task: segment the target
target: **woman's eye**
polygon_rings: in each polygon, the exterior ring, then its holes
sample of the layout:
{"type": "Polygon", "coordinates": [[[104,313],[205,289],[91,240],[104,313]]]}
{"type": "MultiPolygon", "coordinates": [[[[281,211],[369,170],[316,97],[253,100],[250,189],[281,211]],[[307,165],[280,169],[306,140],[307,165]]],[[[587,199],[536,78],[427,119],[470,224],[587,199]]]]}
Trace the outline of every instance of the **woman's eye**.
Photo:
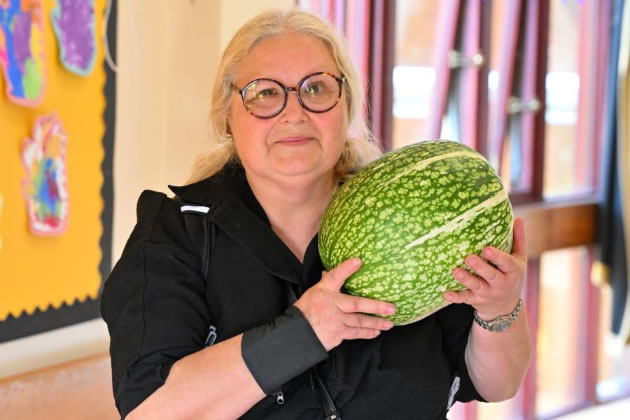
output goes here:
{"type": "Polygon", "coordinates": [[[326,87],[319,83],[310,83],[306,88],[306,92],[310,95],[315,96],[324,93],[326,87]]]}
{"type": "Polygon", "coordinates": [[[266,88],[268,89],[264,89],[258,92],[256,96],[261,99],[277,95],[277,90],[273,88],[266,88]]]}

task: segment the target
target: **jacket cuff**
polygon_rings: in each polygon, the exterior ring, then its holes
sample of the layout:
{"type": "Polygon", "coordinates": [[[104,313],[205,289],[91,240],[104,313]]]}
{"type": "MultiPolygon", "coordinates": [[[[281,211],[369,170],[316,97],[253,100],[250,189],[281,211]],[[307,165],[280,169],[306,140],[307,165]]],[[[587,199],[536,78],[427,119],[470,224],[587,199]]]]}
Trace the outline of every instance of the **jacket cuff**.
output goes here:
{"type": "Polygon", "coordinates": [[[243,334],[241,346],[241,353],[245,363],[256,381],[265,394],[270,395],[278,390],[282,385],[328,357],[327,353],[311,326],[298,308],[294,306],[290,306],[283,315],[279,316],[271,323],[248,330],[243,334]]]}

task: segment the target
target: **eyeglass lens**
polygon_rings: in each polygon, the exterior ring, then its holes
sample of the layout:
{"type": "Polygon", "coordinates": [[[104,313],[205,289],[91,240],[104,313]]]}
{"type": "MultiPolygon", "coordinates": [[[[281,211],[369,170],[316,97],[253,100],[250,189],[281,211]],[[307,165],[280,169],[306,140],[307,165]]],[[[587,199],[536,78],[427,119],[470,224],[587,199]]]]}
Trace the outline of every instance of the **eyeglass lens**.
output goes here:
{"type": "MultiPolygon", "coordinates": [[[[276,81],[269,79],[258,79],[248,84],[245,88],[243,101],[248,111],[256,116],[263,117],[269,117],[280,113],[286,104],[286,99],[287,92],[283,85],[276,81]]],[[[302,106],[306,109],[313,112],[324,112],[333,108],[339,100],[340,94],[340,86],[335,77],[325,73],[311,76],[307,78],[300,84],[298,92],[298,98],[302,106]]]]}

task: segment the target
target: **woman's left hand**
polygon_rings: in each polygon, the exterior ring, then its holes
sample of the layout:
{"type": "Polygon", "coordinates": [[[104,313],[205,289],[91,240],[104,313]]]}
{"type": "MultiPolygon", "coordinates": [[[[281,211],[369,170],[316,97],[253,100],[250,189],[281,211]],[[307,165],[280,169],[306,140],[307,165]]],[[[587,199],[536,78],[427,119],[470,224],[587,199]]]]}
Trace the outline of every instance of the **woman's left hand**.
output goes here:
{"type": "Polygon", "coordinates": [[[512,252],[509,254],[493,247],[485,247],[482,253],[486,260],[476,255],[469,255],[464,261],[477,275],[472,274],[461,268],[454,269],[453,275],[458,282],[465,286],[466,290],[455,292],[449,291],[444,294],[445,299],[452,303],[465,303],[475,307],[480,318],[489,320],[512,312],[516,306],[521,295],[527,263],[525,230],[523,218],[517,218],[514,223],[514,231],[512,252]]]}

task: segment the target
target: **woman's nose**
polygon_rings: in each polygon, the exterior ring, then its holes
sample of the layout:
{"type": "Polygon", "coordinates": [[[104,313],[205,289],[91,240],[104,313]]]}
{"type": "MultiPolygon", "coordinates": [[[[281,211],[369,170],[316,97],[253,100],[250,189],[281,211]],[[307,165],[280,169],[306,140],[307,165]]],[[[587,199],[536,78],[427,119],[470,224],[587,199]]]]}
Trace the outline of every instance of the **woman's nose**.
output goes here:
{"type": "Polygon", "coordinates": [[[302,121],[306,119],[306,110],[302,106],[298,99],[297,95],[297,91],[293,90],[287,92],[287,102],[285,107],[280,115],[283,121],[288,122],[297,122],[302,121]]]}

